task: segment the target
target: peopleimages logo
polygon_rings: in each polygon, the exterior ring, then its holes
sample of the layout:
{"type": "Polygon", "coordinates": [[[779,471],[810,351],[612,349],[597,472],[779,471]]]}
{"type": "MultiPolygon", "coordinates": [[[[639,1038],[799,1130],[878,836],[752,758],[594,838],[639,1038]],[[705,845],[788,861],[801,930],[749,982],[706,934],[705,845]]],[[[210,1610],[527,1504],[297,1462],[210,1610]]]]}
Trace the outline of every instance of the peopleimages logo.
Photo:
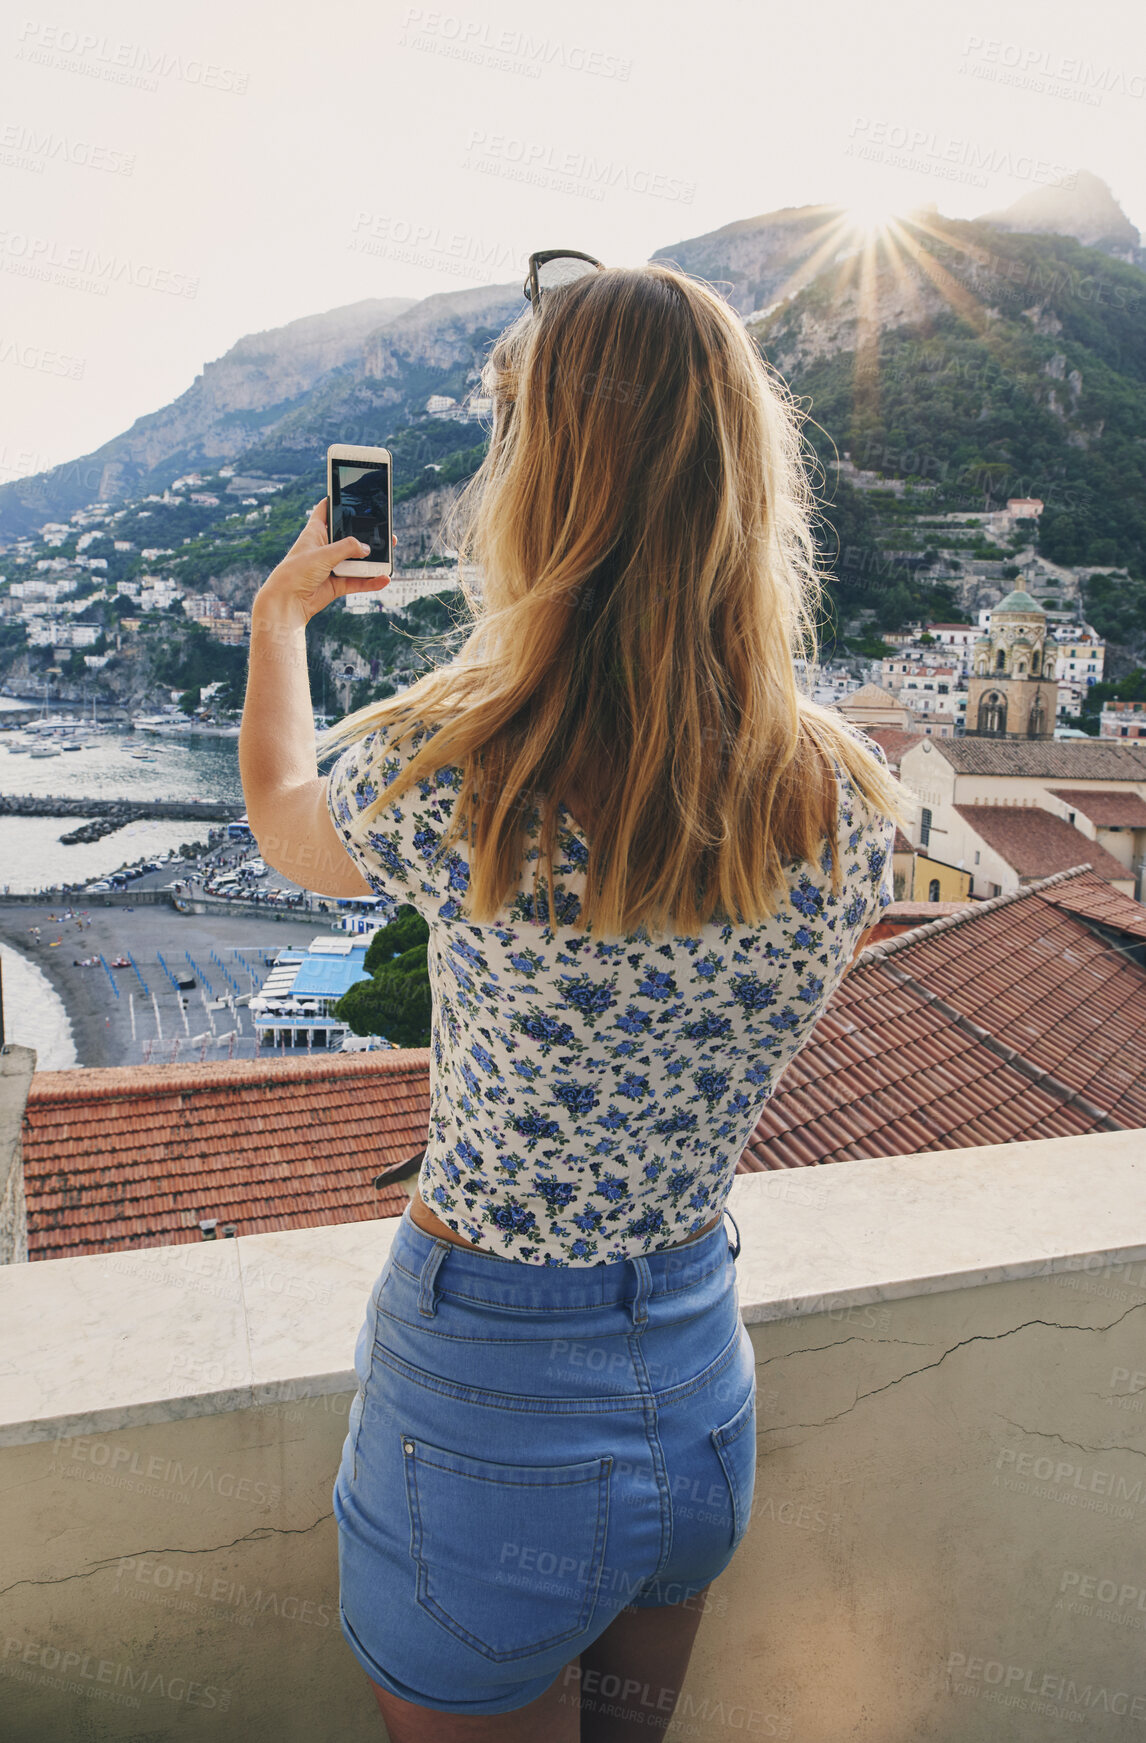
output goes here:
{"type": "Polygon", "coordinates": [[[110,284],[125,282],[134,287],[192,299],[198,295],[199,279],[148,263],[80,246],[66,246],[53,239],[17,231],[0,230],[0,270],[60,282],[71,288],[87,290],[105,296],[110,284]]]}
{"type": "Polygon", "coordinates": [[[557,66],[595,76],[627,81],[632,71],[632,61],[583,44],[539,36],[516,29],[491,29],[487,22],[420,7],[407,7],[397,45],[445,54],[537,78],[544,67],[557,66]]]}
{"type": "Polygon", "coordinates": [[[947,1674],[959,1692],[998,1690],[1009,1704],[1024,1706],[1023,1696],[1083,1712],[1103,1712],[1130,1716],[1138,1720],[1146,1719],[1146,1696],[1118,1689],[1058,1670],[1042,1671],[1024,1664],[1010,1664],[953,1650],[947,1660],[947,1674]]]}
{"type": "Polygon", "coordinates": [[[182,82],[233,94],[246,94],[249,75],[214,62],[64,26],[25,20],[18,36],[17,58],[34,64],[58,68],[155,92],[160,78],[175,78],[182,82]]]}
{"type": "Polygon", "coordinates": [[[1013,179],[1072,189],[1077,185],[1077,171],[1025,153],[940,134],[936,130],[887,120],[857,117],[853,122],[845,155],[878,156],[888,153],[903,153],[908,161],[901,166],[945,171],[950,168],[979,178],[974,185],[986,186],[985,174],[1002,175],[1013,179]]]}
{"type": "Polygon", "coordinates": [[[40,174],[48,161],[62,161],[72,165],[109,173],[130,176],[134,171],[136,154],[62,134],[38,131],[35,127],[17,123],[9,123],[0,128],[0,162],[8,167],[28,169],[40,174]]]}
{"type": "Polygon", "coordinates": [[[1069,90],[1080,100],[1098,104],[1103,94],[1114,93],[1140,99],[1146,94],[1146,79],[1140,71],[1128,73],[1123,68],[1046,48],[969,35],[963,51],[964,59],[960,72],[1026,87],[1058,96],[1069,90]]]}
{"type": "Polygon", "coordinates": [[[600,160],[577,150],[563,150],[546,143],[480,129],[472,129],[461,166],[583,193],[598,201],[616,189],[691,205],[695,197],[696,183],[662,173],[647,166],[619,163],[611,159],[600,160]]]}

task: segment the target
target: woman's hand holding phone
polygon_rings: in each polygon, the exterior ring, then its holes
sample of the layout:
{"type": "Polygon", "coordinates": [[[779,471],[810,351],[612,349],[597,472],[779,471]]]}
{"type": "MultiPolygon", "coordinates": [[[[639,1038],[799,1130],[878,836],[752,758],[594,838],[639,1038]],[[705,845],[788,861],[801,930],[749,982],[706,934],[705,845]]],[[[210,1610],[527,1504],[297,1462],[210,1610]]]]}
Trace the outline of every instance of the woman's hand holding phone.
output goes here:
{"type": "Polygon", "coordinates": [[[354,578],[333,574],[336,565],[369,556],[369,547],[353,536],[330,544],[327,529],[327,498],[323,498],[315,505],[293,546],[259,589],[252,608],[252,621],[269,619],[301,626],[337,598],[353,593],[377,591],[388,584],[389,577],[354,578]]]}

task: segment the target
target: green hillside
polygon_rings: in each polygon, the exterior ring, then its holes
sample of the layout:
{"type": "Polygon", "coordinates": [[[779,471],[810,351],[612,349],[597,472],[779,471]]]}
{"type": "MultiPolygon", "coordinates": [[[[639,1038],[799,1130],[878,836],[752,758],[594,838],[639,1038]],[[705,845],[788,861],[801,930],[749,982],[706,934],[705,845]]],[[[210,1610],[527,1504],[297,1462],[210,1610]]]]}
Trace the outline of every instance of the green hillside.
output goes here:
{"type": "MultiPolygon", "coordinates": [[[[943,222],[944,240],[913,226],[908,231],[930,259],[925,271],[903,247],[898,272],[886,252],[875,275],[875,320],[864,333],[858,316],[856,260],[838,261],[752,329],[763,355],[779,369],[810,414],[806,435],[828,479],[833,461],[847,453],[853,465],[917,487],[905,500],[829,486],[833,507],[826,513],[842,552],[887,547],[923,554],[936,535],[920,518],[981,512],[1016,496],[1038,496],[1046,505],[1037,527],[1037,552],[1053,563],[1128,569],[1131,581],[1121,602],[1110,588],[1095,591],[1094,616],[1146,633],[1141,584],[1146,578],[1146,278],[1139,269],[1060,236],[1007,234],[986,225],[943,222]],[[911,281],[921,317],[888,323],[883,312],[901,294],[905,275],[911,281]]],[[[910,563],[883,565],[892,586],[910,579],[910,563]]]]}

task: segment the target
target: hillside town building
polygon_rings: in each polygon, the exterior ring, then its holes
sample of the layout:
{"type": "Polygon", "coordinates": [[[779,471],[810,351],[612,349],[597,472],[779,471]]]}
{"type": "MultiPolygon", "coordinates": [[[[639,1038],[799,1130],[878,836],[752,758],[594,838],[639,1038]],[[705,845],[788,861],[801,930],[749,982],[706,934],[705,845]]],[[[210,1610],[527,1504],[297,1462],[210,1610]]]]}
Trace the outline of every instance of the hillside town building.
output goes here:
{"type": "Polygon", "coordinates": [[[1090,862],[1096,874],[1125,894],[1141,901],[1146,860],[1146,748],[1091,739],[1012,741],[970,735],[956,739],[922,739],[901,754],[900,776],[916,797],[919,809],[910,833],[915,849],[970,876],[971,897],[993,897],[1074,865],[1090,862]]]}

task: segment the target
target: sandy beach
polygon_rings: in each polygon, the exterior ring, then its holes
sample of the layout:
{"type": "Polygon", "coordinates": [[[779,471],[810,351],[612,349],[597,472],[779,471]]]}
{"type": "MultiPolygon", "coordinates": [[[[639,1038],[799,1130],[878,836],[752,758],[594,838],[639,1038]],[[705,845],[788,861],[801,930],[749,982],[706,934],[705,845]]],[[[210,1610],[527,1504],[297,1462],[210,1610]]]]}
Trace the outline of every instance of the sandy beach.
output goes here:
{"type": "MultiPolygon", "coordinates": [[[[0,904],[0,937],[39,967],[58,992],[71,1022],[79,1064],[86,1066],[121,1066],[182,1060],[254,1056],[254,1040],[247,1010],[208,1010],[204,1004],[228,990],[224,976],[210,956],[214,949],[244,992],[250,992],[266,970],[262,959],[289,945],[305,948],[313,937],[330,929],[329,916],[291,913],[185,915],[168,906],[90,907],[81,927],[75,919],[61,920],[67,901],[45,901],[44,905],[0,904]],[[186,951],[206,973],[207,985],[198,977],[184,1013],[176,992],[157,961],[160,952],[172,970],[187,970],[186,951]],[[104,966],[77,967],[76,960],[102,954],[109,963],[118,955],[132,955],[149,990],[146,994],[132,969],[111,970],[120,993],[117,999],[104,966]],[[212,1023],[218,1036],[239,1028],[235,1042],[190,1041],[211,1033],[212,1023]],[[230,953],[245,950],[256,980],[230,953]]],[[[21,1010],[5,998],[6,1041],[21,1042],[21,1010]]]]}

